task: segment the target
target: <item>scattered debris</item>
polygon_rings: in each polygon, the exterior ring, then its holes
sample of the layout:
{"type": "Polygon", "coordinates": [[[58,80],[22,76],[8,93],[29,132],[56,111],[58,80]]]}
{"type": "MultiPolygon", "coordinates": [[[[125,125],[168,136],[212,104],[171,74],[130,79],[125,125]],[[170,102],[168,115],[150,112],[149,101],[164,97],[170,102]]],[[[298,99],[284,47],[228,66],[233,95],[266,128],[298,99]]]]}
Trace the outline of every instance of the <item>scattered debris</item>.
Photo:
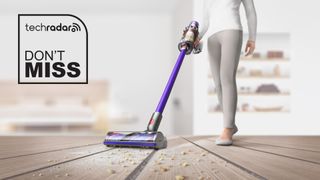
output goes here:
{"type": "Polygon", "coordinates": [[[186,178],[184,176],[180,175],[176,175],[175,178],[177,180],[184,180],[186,178]]]}
{"type": "Polygon", "coordinates": [[[39,173],[38,176],[43,176],[42,173],[39,173]]]}
{"type": "Polygon", "coordinates": [[[206,156],[206,153],[201,153],[201,156],[206,156]]]}
{"type": "Polygon", "coordinates": [[[32,174],[32,176],[36,176],[36,174],[32,174]]]}
{"type": "Polygon", "coordinates": [[[170,169],[169,168],[161,166],[160,169],[162,172],[166,172],[170,169]]]}
{"type": "Polygon", "coordinates": [[[186,162],[185,162],[181,164],[183,165],[181,166],[186,167],[190,165],[186,162]]]}
{"type": "Polygon", "coordinates": [[[182,155],[186,155],[187,153],[184,151],[181,152],[182,155]]]}
{"type": "Polygon", "coordinates": [[[115,170],[109,169],[106,171],[110,174],[115,174],[116,173],[115,170]]]}
{"type": "Polygon", "coordinates": [[[70,176],[70,174],[66,173],[65,176],[70,176]]]}
{"type": "Polygon", "coordinates": [[[50,160],[46,160],[49,162],[53,162],[53,160],[49,159],[50,160]]]}
{"type": "Polygon", "coordinates": [[[206,178],[202,176],[200,176],[199,175],[198,180],[204,180],[206,178]]]}

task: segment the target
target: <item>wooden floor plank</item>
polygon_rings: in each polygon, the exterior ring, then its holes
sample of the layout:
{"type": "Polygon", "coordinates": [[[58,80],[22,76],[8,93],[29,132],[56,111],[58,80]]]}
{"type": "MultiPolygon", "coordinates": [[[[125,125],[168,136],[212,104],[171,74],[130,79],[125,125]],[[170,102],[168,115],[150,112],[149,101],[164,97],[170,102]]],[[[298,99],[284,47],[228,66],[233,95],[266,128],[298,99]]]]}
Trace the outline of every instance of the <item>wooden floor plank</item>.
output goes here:
{"type": "MultiPolygon", "coordinates": [[[[144,180],[151,179],[153,180],[182,178],[189,179],[258,179],[245,172],[238,168],[233,166],[221,159],[207,152],[185,140],[181,138],[175,138],[169,140],[168,148],[160,150],[154,155],[141,173],[137,178],[139,180],[144,180]]],[[[197,140],[205,138],[205,137],[198,138],[197,136],[197,140]]]]}
{"type": "Polygon", "coordinates": [[[28,136],[24,137],[18,136],[13,136],[11,137],[0,137],[0,160],[3,159],[25,155],[41,153],[49,151],[64,149],[75,147],[83,146],[102,143],[104,137],[91,136],[93,137],[75,137],[71,136],[63,137],[64,136],[56,137],[49,137],[51,136],[46,137],[28,136]]]}
{"type": "Polygon", "coordinates": [[[283,156],[290,158],[297,159],[313,163],[320,165],[320,152],[305,151],[297,149],[293,149],[279,146],[275,146],[263,144],[252,143],[240,141],[235,141],[234,144],[235,146],[239,146],[241,147],[259,151],[264,152],[275,154],[283,156]]]}
{"type": "Polygon", "coordinates": [[[9,177],[35,170],[36,169],[42,168],[56,164],[58,164],[78,158],[84,156],[102,151],[109,149],[102,144],[98,145],[88,146],[71,149],[67,149],[65,150],[38,154],[8,159],[0,160],[0,179],[9,177]]]}
{"type": "Polygon", "coordinates": [[[281,156],[248,149],[235,146],[224,147],[215,145],[213,140],[206,139],[202,140],[194,141],[194,143],[205,148],[215,154],[217,154],[224,158],[229,160],[263,176],[269,179],[319,179],[320,177],[319,173],[320,166],[315,164],[299,160],[287,158],[281,156]]]}
{"type": "Polygon", "coordinates": [[[60,165],[30,173],[16,178],[15,179],[67,179],[99,180],[103,179],[108,180],[119,180],[124,179],[146,158],[153,150],[148,149],[126,148],[118,148],[115,149],[77,160],[65,163],[60,165]]]}
{"type": "Polygon", "coordinates": [[[320,168],[320,137],[309,136],[235,136],[234,146],[228,147],[215,146],[214,142],[215,136],[202,136],[176,137],[168,138],[168,149],[154,151],[149,149],[123,148],[109,149],[102,144],[103,137],[69,137],[0,137],[0,179],[8,177],[14,177],[14,179],[125,179],[129,176],[140,180],[149,179],[175,179],[179,174],[187,179],[312,179],[320,179],[318,172],[320,168]]]}
{"type": "Polygon", "coordinates": [[[235,136],[235,140],[239,140],[244,142],[248,142],[266,144],[296,149],[305,150],[309,151],[320,152],[320,137],[318,136],[235,136]]]}

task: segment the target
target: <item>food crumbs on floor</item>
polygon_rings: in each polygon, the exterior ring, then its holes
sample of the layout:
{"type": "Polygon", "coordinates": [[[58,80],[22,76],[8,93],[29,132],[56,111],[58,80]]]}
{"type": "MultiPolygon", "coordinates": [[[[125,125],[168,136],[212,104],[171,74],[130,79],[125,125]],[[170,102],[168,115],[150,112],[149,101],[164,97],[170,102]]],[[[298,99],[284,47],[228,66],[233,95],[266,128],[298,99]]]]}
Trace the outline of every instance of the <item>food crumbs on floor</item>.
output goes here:
{"type": "Polygon", "coordinates": [[[206,156],[206,153],[201,153],[201,156],[206,156]]]}
{"type": "Polygon", "coordinates": [[[181,152],[182,155],[186,155],[187,153],[184,151],[181,152]]]}
{"type": "Polygon", "coordinates": [[[202,176],[200,176],[199,175],[198,180],[204,180],[206,178],[202,176]]]}
{"type": "Polygon", "coordinates": [[[32,174],[32,176],[37,176],[34,174],[32,174]]]}
{"type": "Polygon", "coordinates": [[[38,176],[43,176],[42,173],[41,174],[40,172],[38,176]]]}
{"type": "Polygon", "coordinates": [[[107,170],[109,174],[115,174],[115,170],[109,169],[107,170]]]}
{"type": "Polygon", "coordinates": [[[190,165],[186,162],[185,162],[181,164],[183,165],[181,166],[186,167],[190,165]]]}
{"type": "Polygon", "coordinates": [[[169,168],[161,166],[160,169],[162,172],[166,172],[170,169],[169,168]]]}
{"type": "Polygon", "coordinates": [[[65,176],[70,176],[70,174],[66,173],[65,176]]]}
{"type": "Polygon", "coordinates": [[[176,175],[175,178],[177,180],[184,180],[186,178],[184,176],[180,175],[176,175]]]}

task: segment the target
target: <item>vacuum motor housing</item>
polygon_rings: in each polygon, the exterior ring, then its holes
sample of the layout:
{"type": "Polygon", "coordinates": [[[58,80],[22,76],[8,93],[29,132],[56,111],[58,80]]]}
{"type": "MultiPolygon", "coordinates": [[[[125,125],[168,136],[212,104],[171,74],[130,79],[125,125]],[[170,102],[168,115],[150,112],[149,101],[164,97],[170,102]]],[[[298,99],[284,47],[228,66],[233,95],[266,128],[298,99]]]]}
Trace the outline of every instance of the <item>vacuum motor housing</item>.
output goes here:
{"type": "Polygon", "coordinates": [[[189,24],[190,25],[186,27],[183,32],[183,35],[179,44],[178,43],[178,48],[180,52],[183,48],[186,48],[186,53],[187,55],[191,54],[192,51],[196,54],[201,52],[201,48],[200,50],[199,48],[194,46],[194,44],[197,38],[198,38],[199,32],[199,24],[197,21],[193,21],[189,24]]]}

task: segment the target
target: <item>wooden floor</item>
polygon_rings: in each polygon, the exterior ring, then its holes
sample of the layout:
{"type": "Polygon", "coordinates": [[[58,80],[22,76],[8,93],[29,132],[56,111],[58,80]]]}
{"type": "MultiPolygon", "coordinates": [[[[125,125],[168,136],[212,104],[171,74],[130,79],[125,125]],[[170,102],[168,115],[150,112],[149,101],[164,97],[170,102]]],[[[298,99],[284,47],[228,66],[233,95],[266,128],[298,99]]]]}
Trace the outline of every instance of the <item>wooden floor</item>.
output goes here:
{"type": "Polygon", "coordinates": [[[168,148],[161,150],[118,148],[107,148],[102,143],[104,137],[0,137],[0,179],[96,179],[136,179],[140,180],[149,179],[225,179],[277,179],[285,180],[320,179],[320,137],[309,137],[293,136],[289,137],[261,136],[237,136],[233,146],[227,147],[221,147],[214,144],[214,136],[199,136],[197,137],[169,137],[168,148]]]}

